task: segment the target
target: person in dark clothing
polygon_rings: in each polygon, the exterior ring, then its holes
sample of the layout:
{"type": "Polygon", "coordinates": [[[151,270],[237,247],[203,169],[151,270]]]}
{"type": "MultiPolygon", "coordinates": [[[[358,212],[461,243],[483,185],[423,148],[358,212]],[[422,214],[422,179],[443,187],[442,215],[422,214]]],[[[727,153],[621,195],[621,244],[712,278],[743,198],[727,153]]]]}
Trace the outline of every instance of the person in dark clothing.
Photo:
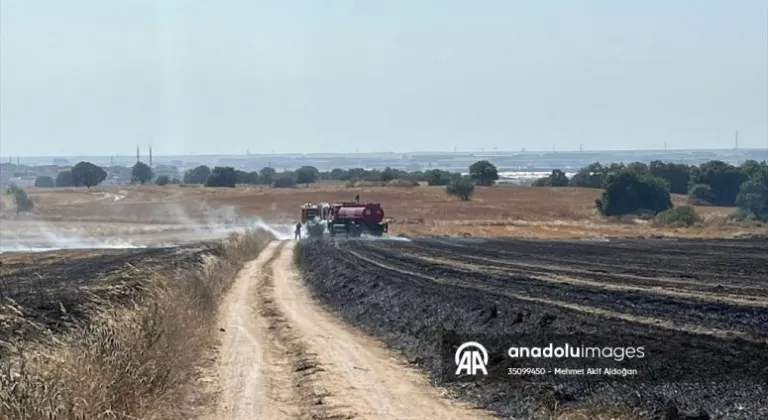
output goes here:
{"type": "Polygon", "coordinates": [[[360,197],[358,193],[355,197],[355,200],[358,204],[360,201],[360,197]]]}
{"type": "Polygon", "coordinates": [[[297,223],[295,229],[295,240],[300,240],[301,238],[301,224],[299,223],[297,223]]]}

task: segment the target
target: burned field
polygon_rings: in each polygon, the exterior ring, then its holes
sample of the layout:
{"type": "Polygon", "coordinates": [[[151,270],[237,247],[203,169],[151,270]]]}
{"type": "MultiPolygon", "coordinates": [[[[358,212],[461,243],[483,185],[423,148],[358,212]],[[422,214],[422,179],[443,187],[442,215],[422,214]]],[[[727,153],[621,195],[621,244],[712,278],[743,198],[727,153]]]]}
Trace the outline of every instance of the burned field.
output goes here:
{"type": "Polygon", "coordinates": [[[0,256],[0,341],[12,338],[25,340],[34,339],[41,334],[62,332],[80,322],[85,322],[94,310],[116,305],[127,305],[140,299],[150,276],[155,274],[172,275],[200,266],[204,254],[217,253],[215,245],[201,245],[195,247],[97,250],[66,250],[35,253],[7,253],[0,256]]]}
{"type": "Polygon", "coordinates": [[[351,240],[305,242],[299,246],[296,257],[305,281],[316,298],[349,322],[378,337],[403,354],[409,362],[426,371],[432,381],[458,397],[516,418],[542,418],[561,413],[607,413],[642,418],[657,418],[679,411],[679,418],[768,419],[768,242],[757,240],[614,240],[605,242],[472,239],[425,239],[408,242],[351,240]],[[616,360],[510,359],[505,352],[511,346],[544,346],[549,343],[609,347],[645,347],[644,358],[616,360]],[[490,356],[487,376],[456,378],[453,356],[459,343],[475,340],[487,346],[490,356]],[[638,373],[625,376],[507,375],[510,368],[564,368],[611,367],[633,369],[638,373]]]}

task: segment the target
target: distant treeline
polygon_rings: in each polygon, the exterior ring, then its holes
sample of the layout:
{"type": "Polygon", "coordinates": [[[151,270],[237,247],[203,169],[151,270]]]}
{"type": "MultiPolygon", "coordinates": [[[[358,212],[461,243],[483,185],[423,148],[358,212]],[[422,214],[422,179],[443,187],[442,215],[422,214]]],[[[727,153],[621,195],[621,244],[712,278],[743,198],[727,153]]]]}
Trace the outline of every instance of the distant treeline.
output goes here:
{"type": "Polygon", "coordinates": [[[321,171],[313,166],[303,166],[294,171],[276,172],[274,168],[268,167],[263,168],[259,171],[246,172],[228,167],[216,167],[212,169],[204,165],[191,169],[184,174],[183,182],[189,184],[203,184],[209,186],[233,186],[237,184],[267,185],[279,188],[284,187],[292,187],[298,184],[308,184],[323,180],[338,181],[353,181],[386,182],[401,180],[417,182],[425,182],[429,185],[446,186],[452,181],[457,181],[466,178],[471,179],[477,185],[493,185],[498,179],[498,172],[496,167],[488,161],[478,161],[469,166],[469,175],[465,177],[458,173],[436,169],[432,170],[410,172],[389,167],[382,170],[357,168],[347,169],[336,168],[330,171],[321,171]],[[221,177],[222,172],[226,170],[226,176],[221,177]]]}
{"type": "Polygon", "coordinates": [[[668,194],[687,194],[696,205],[738,206],[741,210],[737,215],[742,218],[752,218],[768,220],[768,163],[748,160],[738,167],[721,161],[714,160],[698,165],[689,165],[654,161],[649,164],[638,162],[627,164],[615,163],[605,166],[595,162],[580,170],[569,179],[561,170],[554,170],[549,176],[536,180],[533,185],[540,187],[550,186],[569,187],[604,188],[605,192],[596,204],[601,213],[605,215],[617,215],[630,213],[640,210],[648,210],[654,213],[659,213],[673,208],[668,194]]]}
{"type": "Polygon", "coordinates": [[[736,204],[736,198],[743,183],[752,177],[768,169],[768,163],[748,160],[738,167],[721,161],[709,161],[698,166],[654,161],[649,164],[638,162],[628,164],[616,163],[604,166],[599,163],[593,163],[581,169],[569,179],[561,170],[555,170],[548,176],[534,181],[533,186],[546,186],[604,188],[612,175],[627,171],[657,178],[663,181],[671,194],[688,194],[698,203],[725,206],[732,206],[736,204]]]}
{"type": "MultiPolygon", "coordinates": [[[[768,163],[749,160],[738,166],[715,160],[697,166],[657,161],[648,164],[637,162],[628,164],[614,163],[607,165],[593,163],[581,169],[570,178],[561,170],[557,169],[547,176],[533,182],[534,187],[579,187],[604,189],[605,193],[595,204],[603,215],[624,214],[647,210],[655,214],[672,208],[669,194],[687,194],[696,205],[739,206],[747,216],[768,220],[768,163]]],[[[492,187],[499,178],[496,166],[485,160],[473,163],[468,169],[469,175],[437,169],[410,172],[389,167],[379,170],[358,168],[321,171],[312,166],[304,166],[294,171],[277,172],[274,168],[266,167],[258,171],[244,171],[228,167],[198,166],[186,172],[181,179],[170,179],[166,176],[156,177],[148,165],[139,162],[132,167],[132,182],[141,184],[154,181],[157,185],[174,184],[199,184],[211,187],[234,187],[238,184],[264,185],[276,188],[290,188],[300,184],[308,184],[323,180],[354,182],[362,181],[386,183],[399,180],[415,183],[422,182],[432,186],[445,186],[448,193],[468,201],[475,185],[492,187]]],[[[36,187],[53,187],[92,186],[100,184],[106,177],[105,170],[89,162],[79,162],[72,170],[59,173],[56,179],[44,176],[37,179],[36,187]]]]}

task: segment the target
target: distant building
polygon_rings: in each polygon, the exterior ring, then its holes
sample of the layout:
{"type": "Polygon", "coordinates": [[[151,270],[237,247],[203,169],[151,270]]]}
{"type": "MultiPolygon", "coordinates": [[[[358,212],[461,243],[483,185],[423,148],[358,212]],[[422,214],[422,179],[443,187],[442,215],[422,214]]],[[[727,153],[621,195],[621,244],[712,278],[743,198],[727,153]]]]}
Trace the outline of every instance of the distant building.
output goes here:
{"type": "Polygon", "coordinates": [[[21,176],[17,177],[10,177],[8,184],[14,184],[19,187],[24,188],[29,187],[33,187],[35,183],[37,176],[21,176]]]}
{"type": "Polygon", "coordinates": [[[115,165],[104,169],[107,171],[107,177],[103,183],[109,185],[117,185],[126,184],[130,183],[132,174],[132,169],[133,168],[115,165]]]}
{"type": "Polygon", "coordinates": [[[31,168],[34,173],[38,176],[50,176],[55,179],[58,174],[62,169],[57,165],[40,165],[31,168]]]}
{"type": "Polygon", "coordinates": [[[120,185],[124,183],[121,181],[120,177],[115,175],[111,175],[113,176],[107,176],[107,178],[101,183],[104,185],[120,185]]]}
{"type": "Polygon", "coordinates": [[[181,178],[180,172],[176,166],[166,165],[158,165],[152,169],[156,178],[164,175],[169,177],[171,179],[177,178],[181,178]]]}

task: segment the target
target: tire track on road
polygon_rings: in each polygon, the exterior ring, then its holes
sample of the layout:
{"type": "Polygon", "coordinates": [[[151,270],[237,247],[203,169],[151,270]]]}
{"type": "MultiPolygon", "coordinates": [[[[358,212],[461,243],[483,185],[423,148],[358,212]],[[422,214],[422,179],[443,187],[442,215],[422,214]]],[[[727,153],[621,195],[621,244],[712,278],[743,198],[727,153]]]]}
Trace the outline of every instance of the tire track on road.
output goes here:
{"type": "Polygon", "coordinates": [[[317,353],[311,350],[311,345],[294,326],[284,312],[285,299],[292,299],[286,296],[277,298],[276,283],[282,283],[283,272],[276,273],[275,264],[291,254],[292,246],[286,251],[289,243],[281,242],[279,249],[275,256],[265,268],[262,281],[256,295],[260,314],[268,325],[270,358],[275,361],[274,368],[275,374],[270,384],[273,392],[273,399],[279,401],[283,407],[283,412],[291,418],[310,419],[350,419],[358,417],[358,412],[345,401],[350,399],[345,393],[343,387],[338,386],[332,372],[328,371],[317,353]]]}
{"type": "Polygon", "coordinates": [[[266,378],[270,373],[266,368],[272,361],[267,351],[265,340],[266,325],[259,318],[250,301],[255,294],[265,266],[277,256],[278,242],[271,242],[256,259],[247,263],[239,274],[223,303],[219,316],[219,325],[224,334],[219,354],[218,381],[221,392],[215,414],[211,419],[245,419],[256,418],[283,419],[288,418],[273,401],[266,378]]]}
{"type": "Polygon", "coordinates": [[[422,375],[402,362],[381,343],[355,328],[345,324],[317,304],[303,285],[293,262],[294,242],[287,244],[273,266],[274,294],[279,311],[290,326],[295,339],[314,351],[313,359],[322,370],[322,388],[330,394],[328,398],[352,409],[355,418],[370,419],[476,419],[495,418],[491,413],[472,408],[468,405],[445,398],[437,388],[432,387],[422,375]]]}
{"type": "Polygon", "coordinates": [[[222,392],[213,419],[249,420],[254,418],[277,419],[417,419],[435,418],[446,420],[495,418],[492,414],[446,398],[417,371],[408,367],[378,341],[347,325],[319,306],[304,287],[293,262],[294,242],[272,241],[257,259],[246,264],[226,298],[221,310],[220,323],[225,334],[219,359],[219,381],[222,392]]]}

